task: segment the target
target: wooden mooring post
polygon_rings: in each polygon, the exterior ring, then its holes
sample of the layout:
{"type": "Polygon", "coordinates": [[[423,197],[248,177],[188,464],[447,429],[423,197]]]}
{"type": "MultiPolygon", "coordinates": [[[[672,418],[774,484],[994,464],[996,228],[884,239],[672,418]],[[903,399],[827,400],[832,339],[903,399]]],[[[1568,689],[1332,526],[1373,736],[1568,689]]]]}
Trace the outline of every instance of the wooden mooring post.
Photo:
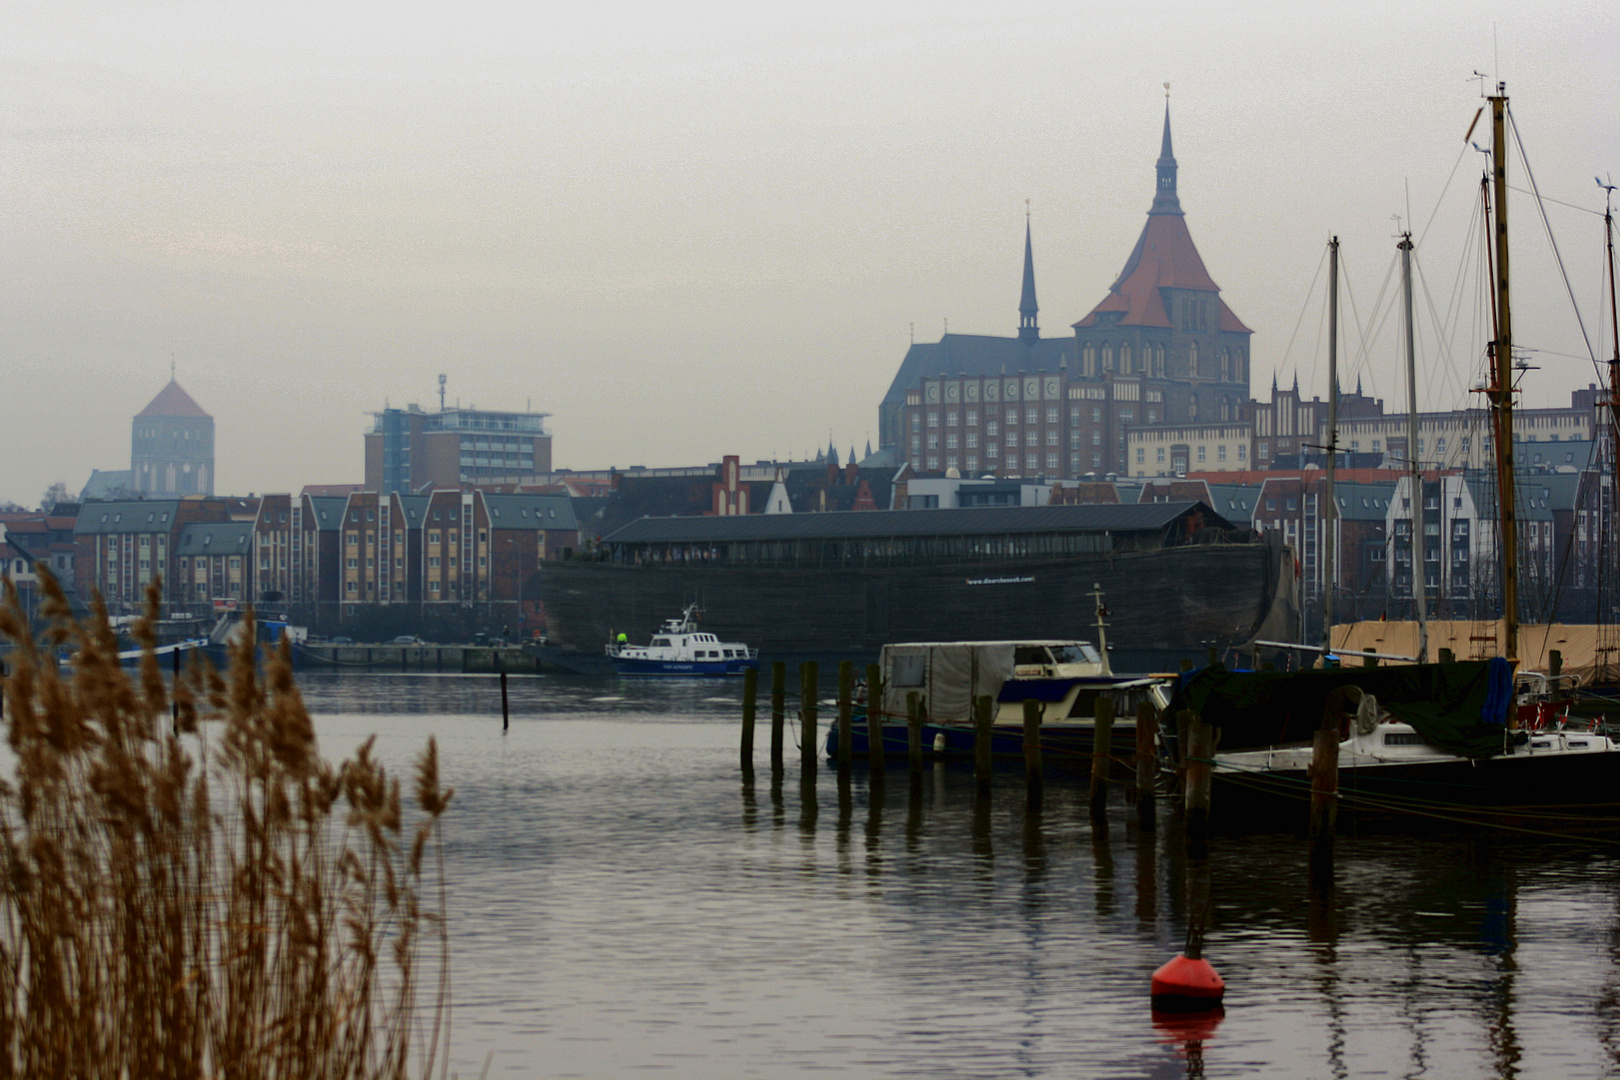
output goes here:
{"type": "Polygon", "coordinates": [[[1023,704],[1023,728],[1026,781],[1026,808],[1031,813],[1040,813],[1044,800],[1044,780],[1040,737],[1041,731],[1042,703],[1027,699],[1023,704]]]}
{"type": "Polygon", "coordinates": [[[494,657],[499,676],[503,724],[503,733],[509,729],[509,714],[508,677],[503,659],[500,653],[496,650],[494,657]]]}
{"type": "Polygon", "coordinates": [[[178,737],[179,731],[178,725],[179,709],[178,691],[181,677],[181,650],[177,642],[172,649],[172,679],[170,691],[171,701],[171,718],[174,732],[178,737]]]}
{"type": "Polygon", "coordinates": [[[1212,762],[1215,746],[1215,729],[1201,720],[1196,714],[1189,714],[1188,743],[1185,758],[1185,803],[1187,850],[1189,858],[1202,859],[1207,855],[1208,835],[1212,782],[1212,762]]]}
{"type": "Polygon", "coordinates": [[[785,689],[786,683],[785,661],[775,661],[772,665],[771,705],[772,709],[770,754],[773,776],[779,780],[784,768],[785,689]]]}
{"type": "Polygon", "coordinates": [[[753,769],[755,730],[756,700],[758,681],[758,668],[747,668],[744,673],[740,757],[741,767],[744,773],[751,774],[753,769]]]}
{"type": "Polygon", "coordinates": [[[920,694],[916,691],[908,691],[906,697],[908,744],[908,763],[911,777],[920,779],[923,763],[922,738],[921,740],[923,711],[920,694]]]}
{"type": "Polygon", "coordinates": [[[1110,697],[1099,696],[1094,709],[1094,729],[1089,796],[1090,818],[1096,823],[1105,823],[1111,756],[1112,731],[1115,715],[1115,703],[1110,697]]]}
{"type": "Polygon", "coordinates": [[[1311,792],[1309,830],[1311,869],[1316,875],[1331,874],[1332,870],[1338,799],[1338,760],[1345,706],[1352,700],[1360,700],[1360,689],[1352,686],[1344,686],[1331,691],[1326,699],[1318,728],[1314,734],[1312,758],[1308,771],[1311,779],[1311,792]]]}
{"type": "Polygon", "coordinates": [[[818,725],[817,682],[818,666],[816,661],[805,661],[800,668],[801,766],[806,775],[813,775],[816,767],[816,737],[818,725]]]}
{"type": "Polygon", "coordinates": [[[990,795],[993,763],[991,739],[994,708],[993,698],[982,696],[975,700],[974,718],[975,722],[974,755],[976,790],[979,798],[986,798],[990,795]]]}
{"type": "Polygon", "coordinates": [[[837,748],[837,765],[840,777],[848,776],[853,752],[853,663],[846,660],[839,663],[837,718],[838,729],[837,748]]]}
{"type": "Polygon", "coordinates": [[[882,786],[886,761],[883,734],[884,717],[883,706],[883,688],[879,666],[874,664],[867,668],[868,696],[867,716],[869,755],[871,773],[870,782],[882,786]]]}
{"type": "Polygon", "coordinates": [[[1136,803],[1139,828],[1145,832],[1153,832],[1156,821],[1156,793],[1158,714],[1151,702],[1143,701],[1137,705],[1135,752],[1136,803]]]}

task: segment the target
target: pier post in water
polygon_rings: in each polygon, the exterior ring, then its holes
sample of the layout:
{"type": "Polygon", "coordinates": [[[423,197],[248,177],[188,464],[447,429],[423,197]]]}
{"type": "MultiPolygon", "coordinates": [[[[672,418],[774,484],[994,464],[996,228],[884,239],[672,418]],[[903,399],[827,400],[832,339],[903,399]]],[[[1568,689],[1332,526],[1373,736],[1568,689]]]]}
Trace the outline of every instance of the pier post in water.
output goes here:
{"type": "Polygon", "coordinates": [[[800,701],[802,766],[807,775],[814,775],[817,755],[816,738],[818,723],[817,684],[818,666],[816,661],[805,661],[800,668],[801,680],[800,701]]]}
{"type": "Polygon", "coordinates": [[[758,678],[758,668],[749,668],[744,671],[740,757],[741,768],[746,773],[752,774],[754,751],[756,702],[758,678]]]}
{"type": "Polygon", "coordinates": [[[786,683],[785,661],[775,661],[772,666],[771,705],[772,709],[771,732],[771,766],[774,776],[779,778],[784,768],[785,687],[786,683]]]}
{"type": "Polygon", "coordinates": [[[503,724],[503,732],[509,729],[508,677],[504,664],[504,660],[498,649],[494,654],[495,663],[499,673],[503,724]]]}
{"type": "Polygon", "coordinates": [[[975,700],[974,721],[974,758],[976,789],[980,798],[988,798],[991,789],[992,769],[992,725],[995,706],[992,697],[982,696],[975,700]]]}
{"type": "Polygon", "coordinates": [[[879,665],[868,665],[868,706],[867,713],[869,756],[871,772],[870,781],[878,785],[882,784],[886,762],[883,737],[884,714],[883,709],[883,688],[879,665]]]}
{"type": "Polygon", "coordinates": [[[852,757],[853,727],[852,723],[853,673],[853,663],[846,660],[839,663],[837,718],[838,731],[837,746],[837,765],[841,776],[847,775],[852,757]]]}
{"type": "Polygon", "coordinates": [[[1443,647],[1437,650],[1438,663],[1447,664],[1454,662],[1455,657],[1452,649],[1443,647]]]}
{"type": "Polygon", "coordinates": [[[1155,783],[1157,768],[1157,744],[1158,712],[1150,702],[1142,701],[1137,705],[1135,752],[1135,770],[1138,824],[1143,832],[1152,832],[1156,822],[1156,802],[1155,783]]]}
{"type": "Polygon", "coordinates": [[[923,761],[922,740],[922,706],[919,693],[915,691],[908,691],[906,697],[908,741],[908,759],[910,775],[914,778],[921,777],[923,761]]]}
{"type": "Polygon", "coordinates": [[[1206,857],[1212,785],[1212,761],[1215,745],[1214,729],[1194,714],[1188,727],[1188,745],[1186,754],[1185,801],[1187,847],[1189,857],[1196,860],[1206,857]]]}
{"type": "Polygon", "coordinates": [[[1316,874],[1331,873],[1332,866],[1338,797],[1338,760],[1345,706],[1352,700],[1359,700],[1361,692],[1357,687],[1345,686],[1328,693],[1318,728],[1314,734],[1312,759],[1309,768],[1311,791],[1309,830],[1311,867],[1316,874]]]}
{"type": "Polygon", "coordinates": [[[1023,704],[1023,728],[1026,777],[1026,804],[1029,812],[1038,813],[1042,808],[1044,800],[1044,782],[1040,736],[1042,713],[1042,703],[1027,699],[1023,704]]]}
{"type": "MultiPolygon", "coordinates": [[[[1174,764],[1178,791],[1184,795],[1186,788],[1186,771],[1189,752],[1190,730],[1196,714],[1189,710],[1180,710],[1175,718],[1176,728],[1176,750],[1174,764]]],[[[1177,801],[1176,805],[1185,812],[1185,799],[1177,801]]]]}
{"type": "Polygon", "coordinates": [[[1115,717],[1115,702],[1109,697],[1099,694],[1094,711],[1094,730],[1089,797],[1090,816],[1095,823],[1105,823],[1109,776],[1111,765],[1111,752],[1112,730],[1115,717]]]}

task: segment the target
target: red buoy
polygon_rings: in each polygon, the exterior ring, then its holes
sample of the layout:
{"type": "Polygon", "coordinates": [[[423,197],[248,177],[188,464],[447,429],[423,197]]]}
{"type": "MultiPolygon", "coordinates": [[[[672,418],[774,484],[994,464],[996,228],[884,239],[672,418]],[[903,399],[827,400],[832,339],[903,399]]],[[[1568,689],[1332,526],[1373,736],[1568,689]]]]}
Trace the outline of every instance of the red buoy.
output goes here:
{"type": "Polygon", "coordinates": [[[1179,954],[1155,971],[1151,980],[1152,1006],[1157,1010],[1189,1012],[1206,1011],[1220,1009],[1225,987],[1224,981],[1207,961],[1179,954]]]}

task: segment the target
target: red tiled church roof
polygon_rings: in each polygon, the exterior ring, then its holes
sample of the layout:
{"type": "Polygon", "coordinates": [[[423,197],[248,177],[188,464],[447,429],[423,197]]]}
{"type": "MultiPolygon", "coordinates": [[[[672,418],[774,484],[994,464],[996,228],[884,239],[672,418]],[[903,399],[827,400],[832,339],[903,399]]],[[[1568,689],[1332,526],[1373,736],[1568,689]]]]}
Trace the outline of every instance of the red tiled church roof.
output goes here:
{"type": "Polygon", "coordinates": [[[172,379],[136,417],[175,417],[212,418],[172,379]]]}
{"type": "MultiPolygon", "coordinates": [[[[1095,326],[1101,313],[1121,313],[1120,324],[1166,328],[1172,326],[1160,290],[1171,288],[1219,293],[1219,286],[1211,279],[1193,242],[1176,195],[1176,165],[1171,146],[1169,116],[1166,110],[1161,156],[1157,165],[1159,184],[1147,221],[1123,270],[1110,288],[1109,295],[1074,327],[1079,328],[1095,326]]],[[[1219,330],[1252,333],[1219,298],[1219,330]]]]}

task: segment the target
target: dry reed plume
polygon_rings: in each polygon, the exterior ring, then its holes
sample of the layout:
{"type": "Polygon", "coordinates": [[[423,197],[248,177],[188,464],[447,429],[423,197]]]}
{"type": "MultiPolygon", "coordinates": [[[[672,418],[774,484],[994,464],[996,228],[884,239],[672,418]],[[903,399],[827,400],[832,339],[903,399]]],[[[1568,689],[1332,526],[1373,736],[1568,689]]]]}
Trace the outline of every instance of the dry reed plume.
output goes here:
{"type": "Polygon", "coordinates": [[[0,613],[0,633],[13,642],[4,697],[6,735],[14,758],[9,778],[0,766],[0,1077],[235,1078],[360,1078],[429,1075],[444,1053],[448,992],[440,818],[452,793],[439,787],[436,746],[430,741],[416,769],[417,813],[402,806],[400,783],[373,758],[369,741],[336,769],[321,758],[284,649],[268,650],[259,675],[251,633],[234,646],[225,678],[205,662],[191,664],[170,696],[154,652],[158,587],[148,590],[146,614],[134,631],[145,651],[134,677],[119,666],[116,641],[98,597],[91,620],[75,622],[57,582],[42,573],[46,630],[36,643],[9,580],[0,613]],[[74,650],[71,676],[60,675],[52,655],[64,645],[74,650]],[[419,990],[430,1004],[418,1014],[419,990]]]}

